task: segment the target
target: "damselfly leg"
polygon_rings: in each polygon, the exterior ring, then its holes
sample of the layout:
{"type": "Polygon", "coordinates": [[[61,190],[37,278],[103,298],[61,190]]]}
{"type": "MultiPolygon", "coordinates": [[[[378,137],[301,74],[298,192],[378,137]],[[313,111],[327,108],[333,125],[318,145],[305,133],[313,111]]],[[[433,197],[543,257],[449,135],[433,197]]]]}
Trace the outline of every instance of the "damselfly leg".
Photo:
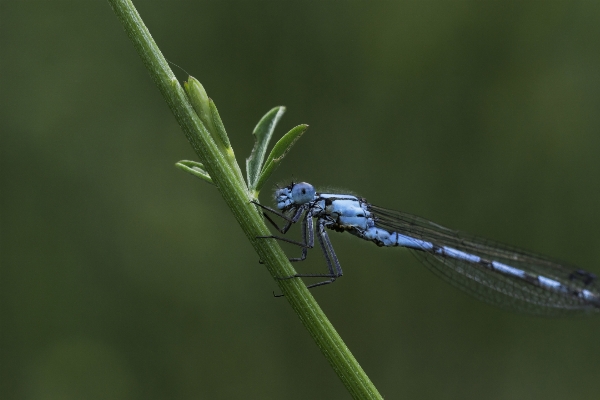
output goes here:
{"type": "MultiPolygon", "coordinates": [[[[280,228],[277,223],[273,221],[267,213],[263,212],[267,220],[280,232],[284,234],[288,231],[291,225],[297,222],[303,214],[302,223],[302,242],[289,239],[284,237],[272,235],[266,236],[259,236],[256,238],[265,239],[274,239],[279,240],[302,247],[302,252],[301,257],[295,258],[290,258],[289,261],[305,261],[308,250],[314,247],[314,225],[312,216],[305,207],[299,207],[294,213],[292,217],[288,216],[268,207],[262,205],[256,202],[252,202],[264,210],[272,213],[286,220],[287,224],[280,228]]],[[[327,221],[319,219],[317,223],[317,237],[328,267],[328,273],[296,274],[286,277],[279,277],[280,280],[308,277],[310,278],[319,277],[329,278],[328,280],[308,285],[307,288],[310,288],[332,283],[343,274],[340,264],[325,228],[327,221]]]]}

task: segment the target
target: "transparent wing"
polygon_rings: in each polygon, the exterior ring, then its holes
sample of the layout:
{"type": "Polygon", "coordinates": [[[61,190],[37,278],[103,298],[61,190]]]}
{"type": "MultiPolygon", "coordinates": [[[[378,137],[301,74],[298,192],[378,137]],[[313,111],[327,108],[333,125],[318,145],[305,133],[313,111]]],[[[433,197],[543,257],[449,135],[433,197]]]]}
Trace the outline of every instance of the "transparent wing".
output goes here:
{"type": "Polygon", "coordinates": [[[455,286],[482,300],[500,307],[529,313],[551,315],[560,315],[600,310],[600,287],[595,275],[565,263],[529,252],[517,248],[446,228],[425,219],[409,214],[368,205],[375,219],[375,225],[390,232],[395,232],[431,243],[435,246],[448,247],[477,256],[490,262],[495,261],[522,270],[527,274],[527,278],[503,274],[482,264],[438,254],[428,249],[410,249],[413,254],[434,273],[455,286]],[[539,284],[536,277],[547,278],[557,282],[562,286],[561,290],[552,290],[539,284]],[[580,296],[583,290],[589,295],[584,297],[580,296]]]}

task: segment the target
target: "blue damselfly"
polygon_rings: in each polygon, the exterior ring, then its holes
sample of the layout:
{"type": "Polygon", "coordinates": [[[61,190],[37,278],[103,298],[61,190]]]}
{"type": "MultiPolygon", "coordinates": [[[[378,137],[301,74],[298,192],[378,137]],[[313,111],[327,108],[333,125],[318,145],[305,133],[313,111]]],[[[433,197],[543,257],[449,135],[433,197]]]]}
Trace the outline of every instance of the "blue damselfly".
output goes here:
{"type": "Polygon", "coordinates": [[[295,183],[275,191],[277,210],[254,203],[288,222],[280,228],[265,211],[264,216],[284,235],[294,223],[301,221],[302,231],[302,242],[279,236],[266,236],[260,238],[273,238],[302,246],[302,255],[289,261],[301,261],[306,258],[308,249],[314,248],[315,224],[316,220],[316,237],[326,259],[328,272],[319,274],[298,274],[280,279],[303,277],[324,277],[328,279],[308,286],[314,287],[332,283],[344,273],[328,236],[327,229],[349,233],[380,246],[407,248],[435,274],[480,299],[504,308],[540,314],[562,314],[576,312],[592,312],[600,310],[600,287],[594,274],[558,261],[510,246],[446,228],[425,219],[407,213],[385,209],[369,203],[364,199],[353,195],[330,193],[318,193],[312,185],[304,182],[295,183]]]}

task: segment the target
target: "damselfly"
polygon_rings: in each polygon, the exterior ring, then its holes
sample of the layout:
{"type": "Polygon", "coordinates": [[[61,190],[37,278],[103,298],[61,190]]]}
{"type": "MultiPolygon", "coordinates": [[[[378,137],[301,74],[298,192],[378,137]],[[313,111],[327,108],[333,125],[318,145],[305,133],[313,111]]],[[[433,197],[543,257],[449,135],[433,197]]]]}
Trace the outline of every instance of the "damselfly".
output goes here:
{"type": "Polygon", "coordinates": [[[298,274],[280,279],[303,277],[324,277],[328,279],[308,286],[315,287],[331,283],[344,274],[329,238],[327,229],[349,233],[380,246],[393,247],[398,246],[407,248],[435,274],[480,299],[501,307],[540,314],[562,314],[574,312],[592,312],[600,310],[600,286],[594,274],[558,261],[512,247],[446,228],[425,219],[405,213],[385,209],[368,203],[365,199],[348,194],[318,193],[312,185],[303,182],[290,185],[276,190],[275,195],[278,211],[259,204],[255,204],[287,221],[284,226],[279,227],[268,214],[264,213],[265,217],[284,235],[294,223],[301,221],[302,231],[302,242],[279,236],[266,236],[260,238],[272,238],[302,246],[302,255],[289,261],[301,261],[306,258],[308,249],[313,248],[315,233],[314,220],[316,220],[316,237],[325,257],[329,272],[318,274],[298,274]]]}

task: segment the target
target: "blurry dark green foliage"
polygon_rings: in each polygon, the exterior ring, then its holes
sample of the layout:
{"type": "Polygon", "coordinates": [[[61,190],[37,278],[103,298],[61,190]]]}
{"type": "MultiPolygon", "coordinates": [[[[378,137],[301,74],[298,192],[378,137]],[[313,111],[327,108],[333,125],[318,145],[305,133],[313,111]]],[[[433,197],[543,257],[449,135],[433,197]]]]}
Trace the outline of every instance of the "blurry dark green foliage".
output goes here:
{"type": "MultiPolygon", "coordinates": [[[[172,167],[175,161],[195,156],[109,7],[103,2],[5,0],[0,3],[1,133],[0,397],[4,399],[345,398],[347,394],[286,303],[272,298],[273,284],[215,189],[172,167]]],[[[598,274],[600,176],[600,2],[361,2],[139,1],[135,4],[165,55],[200,79],[216,102],[241,166],[252,147],[255,122],[271,107],[284,104],[288,110],[274,135],[278,137],[301,121],[311,126],[264,189],[260,200],[269,204],[269,185],[294,179],[353,191],[380,205],[418,214],[446,225],[571,261],[598,274]]],[[[596,398],[600,390],[600,319],[554,320],[515,315],[479,303],[437,279],[402,250],[377,248],[347,235],[332,235],[346,275],[336,284],[313,293],[385,398],[445,399],[596,398]]],[[[322,269],[322,256],[313,251],[302,271],[322,269]]]]}

